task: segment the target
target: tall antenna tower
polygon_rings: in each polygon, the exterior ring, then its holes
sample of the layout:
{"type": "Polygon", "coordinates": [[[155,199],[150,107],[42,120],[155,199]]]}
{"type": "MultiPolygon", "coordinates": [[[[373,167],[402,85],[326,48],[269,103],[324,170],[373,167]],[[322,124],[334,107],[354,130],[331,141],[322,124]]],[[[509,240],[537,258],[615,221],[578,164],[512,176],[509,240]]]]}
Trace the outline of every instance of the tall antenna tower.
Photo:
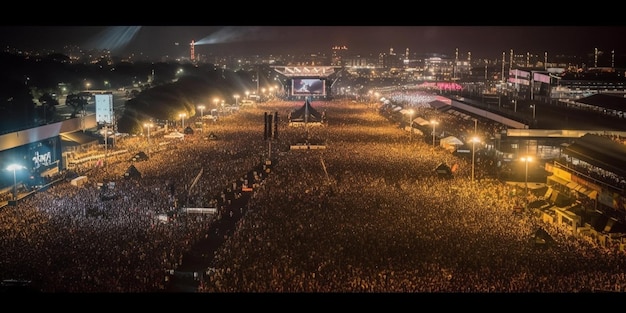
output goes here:
{"type": "Polygon", "coordinates": [[[405,55],[404,66],[405,68],[410,67],[410,57],[409,48],[406,48],[405,55]]]}
{"type": "Polygon", "coordinates": [[[193,61],[195,60],[195,42],[193,39],[190,44],[190,60],[193,61]]]}
{"type": "Polygon", "coordinates": [[[595,67],[599,66],[597,65],[598,57],[598,48],[594,48],[594,67],[595,67]]]}
{"type": "Polygon", "coordinates": [[[488,78],[488,60],[486,59],[484,59],[484,78],[486,82],[488,78]]]}
{"type": "Polygon", "coordinates": [[[504,82],[505,80],[505,62],[506,58],[505,57],[506,53],[504,50],[502,53],[502,62],[501,77],[501,81],[504,82]]]}
{"type": "Polygon", "coordinates": [[[453,69],[453,78],[455,78],[456,80],[457,69],[459,58],[459,52],[457,47],[455,50],[455,57],[453,69]]]}
{"type": "Polygon", "coordinates": [[[615,50],[612,50],[611,61],[611,67],[614,68],[615,66],[615,50]]]}
{"type": "Polygon", "coordinates": [[[471,63],[471,52],[468,52],[467,54],[467,58],[469,69],[469,74],[471,77],[472,73],[471,68],[472,68],[471,63]]]}

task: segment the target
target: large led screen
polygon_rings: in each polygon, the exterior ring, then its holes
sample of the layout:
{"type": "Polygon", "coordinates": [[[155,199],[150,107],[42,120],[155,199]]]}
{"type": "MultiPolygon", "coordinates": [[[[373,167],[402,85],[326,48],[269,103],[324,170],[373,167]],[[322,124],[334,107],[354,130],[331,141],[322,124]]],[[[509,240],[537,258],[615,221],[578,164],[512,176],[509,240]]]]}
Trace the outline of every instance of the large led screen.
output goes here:
{"type": "Polygon", "coordinates": [[[96,123],[103,123],[108,124],[113,123],[114,114],[113,109],[113,94],[95,94],[96,114],[96,123]]]}
{"type": "Polygon", "coordinates": [[[315,79],[307,78],[293,78],[292,81],[292,95],[325,95],[325,80],[321,79],[313,78],[315,79]]]}

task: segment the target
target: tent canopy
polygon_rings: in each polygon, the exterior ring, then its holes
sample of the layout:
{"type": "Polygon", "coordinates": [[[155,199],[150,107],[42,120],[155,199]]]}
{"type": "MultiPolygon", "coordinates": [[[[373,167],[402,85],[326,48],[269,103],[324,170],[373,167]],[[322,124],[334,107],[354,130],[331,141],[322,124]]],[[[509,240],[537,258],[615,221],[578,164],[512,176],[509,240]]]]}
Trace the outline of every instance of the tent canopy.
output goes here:
{"type": "Polygon", "coordinates": [[[422,126],[426,126],[432,124],[427,120],[425,120],[425,119],[421,117],[418,117],[413,120],[413,122],[416,124],[422,126]]]}
{"type": "Polygon", "coordinates": [[[452,171],[450,167],[446,164],[442,162],[433,170],[436,172],[439,177],[451,177],[452,175],[452,171]]]}
{"type": "Polygon", "coordinates": [[[129,178],[140,178],[141,176],[141,174],[134,165],[130,165],[128,169],[126,171],[123,176],[128,179],[129,178]]]}
{"type": "Polygon", "coordinates": [[[441,111],[445,110],[451,107],[451,105],[447,103],[443,102],[439,100],[434,100],[436,101],[429,102],[430,106],[435,109],[441,111]]]}
{"type": "Polygon", "coordinates": [[[322,122],[323,117],[321,113],[320,113],[312,107],[310,97],[307,97],[304,104],[299,108],[290,113],[289,122],[322,122]]]}
{"type": "Polygon", "coordinates": [[[62,133],[60,134],[62,142],[69,143],[75,145],[97,144],[99,142],[99,138],[89,135],[89,134],[82,131],[75,131],[77,132],[66,133],[62,133]]]}
{"type": "Polygon", "coordinates": [[[140,151],[132,157],[130,161],[145,161],[149,159],[149,158],[145,152],[141,151],[140,151]]]}
{"type": "Polygon", "coordinates": [[[185,135],[182,133],[175,131],[164,136],[164,138],[171,139],[180,139],[184,138],[185,135]]]}
{"type": "Polygon", "coordinates": [[[456,137],[452,136],[448,136],[448,137],[443,138],[440,140],[440,144],[443,146],[444,145],[451,145],[460,146],[464,144],[461,140],[456,137]]]}

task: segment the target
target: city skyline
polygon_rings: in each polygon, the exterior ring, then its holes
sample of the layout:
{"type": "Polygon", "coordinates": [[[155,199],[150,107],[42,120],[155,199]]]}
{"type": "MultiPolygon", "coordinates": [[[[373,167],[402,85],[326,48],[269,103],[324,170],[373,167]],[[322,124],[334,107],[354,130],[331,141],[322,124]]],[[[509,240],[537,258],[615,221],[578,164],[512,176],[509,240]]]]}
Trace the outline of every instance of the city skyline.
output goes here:
{"type": "Polygon", "coordinates": [[[346,47],[349,54],[375,54],[388,52],[392,49],[397,54],[414,53],[421,54],[438,53],[452,56],[458,49],[459,57],[465,59],[471,54],[472,59],[500,59],[503,52],[508,55],[512,49],[515,54],[568,55],[593,55],[596,48],[600,54],[626,55],[626,44],[621,40],[626,34],[626,27],[618,26],[398,26],[1,26],[0,31],[0,43],[4,49],[8,48],[31,51],[53,50],[61,53],[66,46],[76,46],[82,49],[110,50],[113,55],[125,55],[137,53],[156,58],[167,56],[176,58],[189,56],[191,41],[195,43],[196,53],[208,55],[212,54],[247,55],[322,53],[329,54],[333,46],[346,47]]]}

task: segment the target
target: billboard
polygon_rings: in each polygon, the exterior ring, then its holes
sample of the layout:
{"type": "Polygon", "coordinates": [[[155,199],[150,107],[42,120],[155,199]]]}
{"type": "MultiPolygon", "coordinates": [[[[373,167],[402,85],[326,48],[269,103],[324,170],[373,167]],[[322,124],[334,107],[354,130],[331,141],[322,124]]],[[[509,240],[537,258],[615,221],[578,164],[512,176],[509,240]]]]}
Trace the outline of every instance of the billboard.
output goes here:
{"type": "Polygon", "coordinates": [[[550,84],[550,76],[546,74],[541,73],[533,72],[533,81],[540,82],[548,84],[550,84]]]}
{"type": "Polygon", "coordinates": [[[526,85],[526,86],[530,85],[530,81],[526,79],[515,78],[513,77],[509,77],[508,80],[509,83],[513,84],[522,85],[526,85]]]}
{"type": "Polygon", "coordinates": [[[526,86],[530,85],[531,72],[524,71],[517,69],[510,69],[509,72],[509,77],[507,81],[510,83],[520,85],[526,85],[526,86]]]}
{"type": "Polygon", "coordinates": [[[96,116],[96,122],[99,124],[109,124],[113,123],[114,116],[113,107],[113,94],[95,94],[96,116]]]}
{"type": "Polygon", "coordinates": [[[524,71],[517,69],[513,69],[509,70],[509,75],[510,77],[514,77],[522,79],[526,79],[529,80],[531,75],[530,72],[524,71]]]}
{"type": "Polygon", "coordinates": [[[294,78],[291,80],[292,84],[291,88],[292,92],[292,95],[322,95],[322,96],[326,95],[326,88],[325,83],[327,82],[323,79],[315,78],[294,78]]]}

